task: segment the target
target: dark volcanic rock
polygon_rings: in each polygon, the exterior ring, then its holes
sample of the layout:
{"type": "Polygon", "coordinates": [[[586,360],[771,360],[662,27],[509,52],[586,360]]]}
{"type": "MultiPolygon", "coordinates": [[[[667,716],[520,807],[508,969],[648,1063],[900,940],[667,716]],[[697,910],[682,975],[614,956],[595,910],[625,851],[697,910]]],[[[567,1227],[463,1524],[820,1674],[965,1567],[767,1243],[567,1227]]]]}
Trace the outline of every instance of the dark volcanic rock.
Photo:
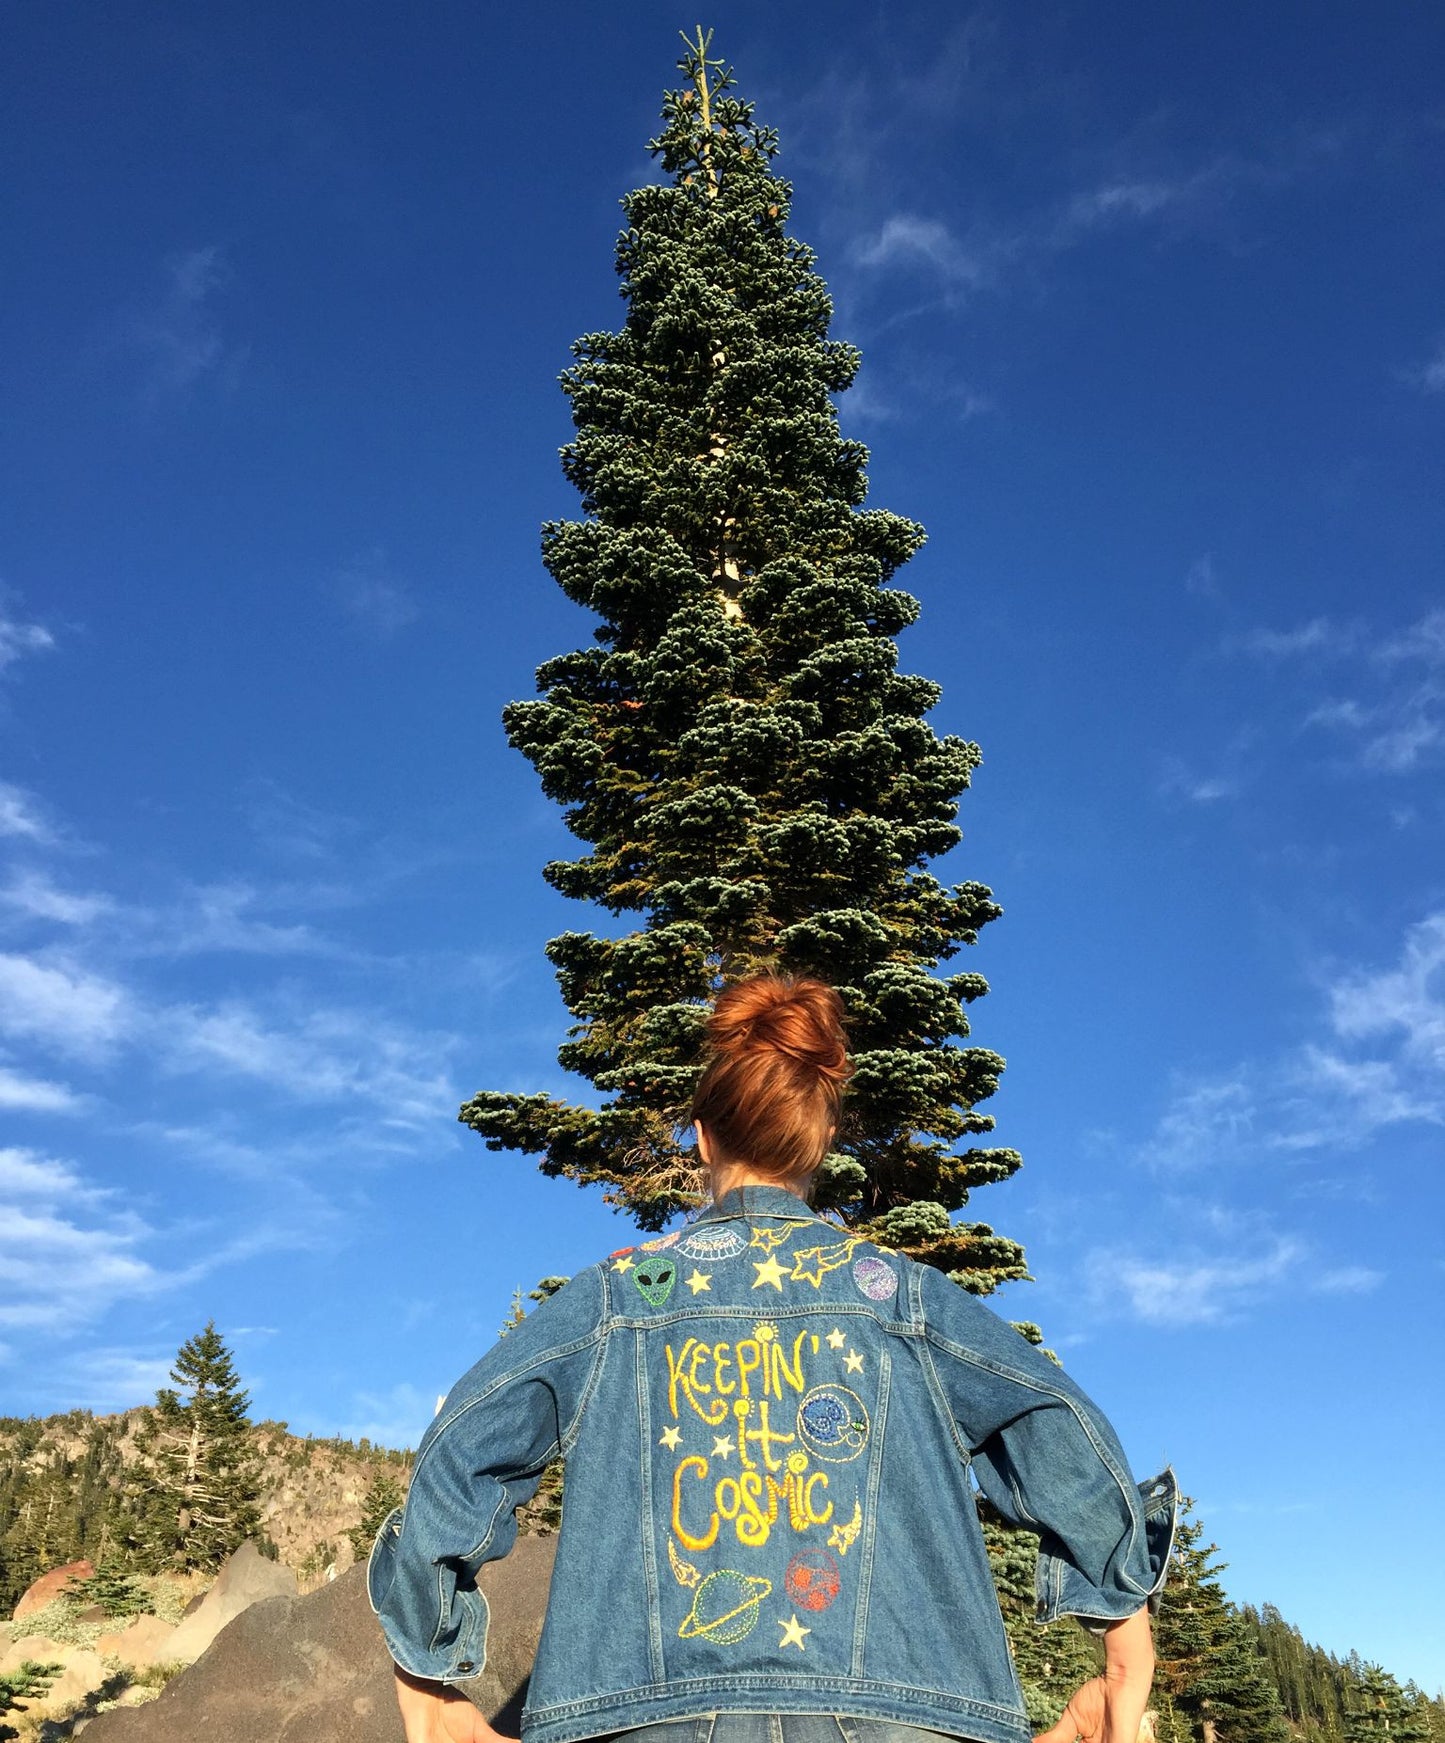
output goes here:
{"type": "MultiPolygon", "coordinates": [[[[278,1597],[255,1603],[229,1623],[195,1665],[173,1678],[155,1701],[135,1709],[115,1709],[100,1715],[85,1727],[86,1743],[403,1743],[403,1732],[393,1691],[391,1662],[367,1599],[363,1566],[358,1565],[318,1592],[302,1598],[278,1597]]],[[[477,1692],[478,1702],[502,1731],[517,1735],[521,1706],[544,1615],[556,1540],[524,1536],[505,1561],[487,1566],[481,1581],[491,1607],[488,1662],[477,1692]]]]}

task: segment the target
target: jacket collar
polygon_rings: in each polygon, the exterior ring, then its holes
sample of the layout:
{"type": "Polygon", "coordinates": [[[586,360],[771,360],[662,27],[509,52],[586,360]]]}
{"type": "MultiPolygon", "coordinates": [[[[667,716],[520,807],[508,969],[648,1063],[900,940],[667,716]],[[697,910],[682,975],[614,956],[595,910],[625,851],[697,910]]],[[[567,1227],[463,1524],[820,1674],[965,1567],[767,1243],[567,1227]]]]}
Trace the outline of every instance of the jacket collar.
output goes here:
{"type": "Polygon", "coordinates": [[[783,1187],[771,1185],[748,1184],[729,1191],[702,1213],[698,1220],[705,1221],[741,1216],[766,1215],[807,1222],[817,1220],[816,1213],[796,1194],[783,1187]]]}

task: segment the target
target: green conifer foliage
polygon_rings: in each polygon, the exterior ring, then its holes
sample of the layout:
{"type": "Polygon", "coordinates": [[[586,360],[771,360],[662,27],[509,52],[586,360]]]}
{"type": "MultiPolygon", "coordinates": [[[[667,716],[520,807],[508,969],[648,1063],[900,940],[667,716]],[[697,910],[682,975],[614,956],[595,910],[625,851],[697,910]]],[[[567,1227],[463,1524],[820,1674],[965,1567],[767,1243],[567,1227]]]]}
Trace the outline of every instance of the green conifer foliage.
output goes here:
{"type": "MultiPolygon", "coordinates": [[[[42,1700],[50,1685],[63,1672],[64,1666],[57,1662],[40,1662],[27,1659],[11,1670],[0,1675],[0,1714],[23,1708],[26,1703],[42,1700]]],[[[13,1727],[0,1723],[0,1740],[17,1739],[22,1734],[13,1727]]]]}
{"type": "Polygon", "coordinates": [[[356,1560],[367,1560],[378,1532],[389,1515],[404,1499],[404,1488],[390,1472],[381,1470],[372,1478],[362,1502],[362,1514],[358,1525],[347,1533],[356,1560]]]}
{"type": "Polygon", "coordinates": [[[243,1391],[232,1357],[212,1321],[182,1346],[170,1374],[175,1388],[162,1388],[135,1435],[136,1463],[126,1475],[131,1510],[128,1546],[142,1566],[215,1569],[246,1539],[259,1534],[260,1462],[252,1440],[247,1394],[243,1391]]]}
{"type": "Polygon", "coordinates": [[[849,1012],[857,1066],[844,1130],[820,1177],[816,1200],[879,1239],[941,1268],[978,1293],[1025,1273],[1021,1248],[983,1224],[952,1220],[976,1187],[1011,1175],[1019,1155],[973,1144],[994,1122],[977,1108],[994,1092],[1003,1060],[971,1044],[965,1008],[988,989],[976,972],[938,972],[1001,911],[980,883],[945,886],[925,868],[960,839],[955,807],[981,757],[977,747],[926,724],[940,687],[897,670],[897,634],[917,618],[918,602],[890,582],[925,539],[917,524],[864,506],[866,449],[840,436],[833,399],[853,382],[859,354],[830,336],[831,302],[810,250],[787,233],[791,188],[775,171],[776,134],[758,123],[700,34],[680,63],[686,83],[664,97],[662,133],[650,143],[664,179],[628,194],[616,260],[628,313],[620,331],[585,334],[563,379],[576,429],[562,466],[582,495],[583,518],[544,527],[543,561],[568,597],[597,615],[595,643],[539,667],[540,700],[512,703],[504,724],[587,851],[544,869],[555,889],[640,923],[618,937],[569,930],[546,947],[575,1023],[559,1059],[589,1083],[600,1105],[569,1105],[549,1095],[477,1094],[460,1114],[493,1147],[538,1155],[544,1173],[597,1183],[646,1230],[697,1200],[697,1171],[676,1137],[697,1074],[705,1003],[721,985],[763,969],[816,973],[839,987],[849,1012]]]}
{"type": "Polygon", "coordinates": [[[1006,1525],[986,1502],[979,1503],[984,1539],[1012,1657],[1023,1695],[1028,1718],[1036,1731],[1051,1729],[1078,1688],[1103,1670],[1102,1646],[1070,1617],[1041,1626],[1037,1622],[1035,1576],[1039,1541],[1034,1534],[1006,1525]]]}
{"type": "Polygon", "coordinates": [[[144,1586],[113,1557],[103,1560],[91,1577],[71,1581],[65,1592],[67,1600],[77,1606],[99,1605],[109,1618],[122,1618],[135,1616],[146,1612],[150,1604],[150,1595],[144,1586]]]}
{"type": "Polygon", "coordinates": [[[1245,1616],[1228,1600],[1218,1577],[1226,1564],[1218,1561],[1218,1545],[1203,1542],[1203,1523],[1189,1516],[1190,1502],[1184,1500],[1169,1573],[1154,1631],[1157,1660],[1154,1703],[1162,1722],[1157,1729],[1163,1743],[1285,1743],[1289,1736],[1269,1658],[1245,1616]]]}

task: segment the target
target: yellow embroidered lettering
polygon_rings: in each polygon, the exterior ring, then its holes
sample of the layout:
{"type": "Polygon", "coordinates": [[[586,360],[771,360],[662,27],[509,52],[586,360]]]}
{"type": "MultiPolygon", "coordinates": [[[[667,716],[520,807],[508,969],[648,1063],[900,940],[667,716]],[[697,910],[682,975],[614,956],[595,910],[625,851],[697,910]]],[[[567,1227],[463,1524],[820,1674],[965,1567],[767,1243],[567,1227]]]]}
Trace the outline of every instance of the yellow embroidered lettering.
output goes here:
{"type": "Polygon", "coordinates": [[[772,1523],[776,1516],[776,1500],[770,1497],[769,1511],[765,1514],[758,1503],[763,1491],[763,1479],[756,1471],[744,1473],[738,1480],[743,1509],[738,1516],[735,1527],[739,1542],[748,1547],[762,1547],[768,1541],[772,1523]]]}
{"type": "MultiPolygon", "coordinates": [[[[742,1397],[747,1398],[751,1395],[747,1377],[758,1372],[763,1360],[763,1350],[759,1342],[753,1339],[739,1341],[736,1346],[736,1361],[742,1397]]],[[[764,1373],[764,1388],[766,1391],[767,1377],[764,1373]]]]}
{"type": "Polygon", "coordinates": [[[674,1473],[672,1503],[672,1524],[674,1533],[685,1548],[695,1551],[702,1551],[711,1547],[717,1537],[719,1522],[716,1512],[711,1514],[705,1534],[697,1537],[689,1532],[682,1521],[681,1512],[682,1505],[681,1492],[682,1479],[684,1472],[695,1468],[698,1480],[705,1483],[708,1473],[707,1460],[697,1455],[690,1455],[679,1463],[674,1473]]]}
{"type": "Polygon", "coordinates": [[[803,1343],[809,1335],[806,1329],[797,1334],[793,1346],[791,1367],[779,1342],[773,1346],[772,1378],[774,1390],[781,1400],[782,1394],[782,1383],[784,1379],[797,1392],[801,1394],[805,1388],[801,1357],[803,1343]]]}
{"type": "Polygon", "coordinates": [[[733,1412],[737,1421],[738,1449],[742,1464],[749,1469],[755,1468],[747,1448],[747,1433],[745,1424],[751,1410],[751,1403],[745,1396],[736,1400],[733,1406],[733,1412]]]}
{"type": "Polygon", "coordinates": [[[826,1489],[828,1485],[828,1473],[819,1470],[807,1477],[801,1484],[803,1493],[805,1513],[809,1524],[825,1524],[833,1517],[833,1505],[830,1500],[824,1509],[819,1511],[814,1499],[813,1492],[816,1485],[820,1484],[826,1489]]]}
{"type": "Polygon", "coordinates": [[[710,1357],[710,1346],[699,1342],[693,1349],[688,1369],[687,1388],[689,1397],[698,1394],[709,1395],[712,1389],[705,1380],[701,1379],[698,1372],[699,1365],[710,1357]]]}
{"type": "Polygon", "coordinates": [[[688,1359],[694,1340],[689,1338],[683,1347],[681,1358],[675,1358],[670,1344],[664,1346],[669,1370],[669,1399],[672,1416],[676,1420],[679,1414],[678,1408],[677,1391],[679,1381],[682,1377],[682,1369],[688,1359]]]}
{"type": "Polygon", "coordinates": [[[727,1369],[732,1363],[732,1356],[729,1345],[724,1342],[720,1342],[713,1347],[713,1387],[718,1394],[730,1395],[737,1389],[734,1381],[724,1382],[724,1375],[727,1369]]]}
{"type": "Polygon", "coordinates": [[[761,1426],[757,1428],[748,1428],[740,1417],[739,1430],[740,1452],[745,1453],[745,1443],[749,1440],[756,1442],[761,1450],[764,1465],[770,1472],[782,1469],[782,1460],[774,1456],[772,1449],[774,1444],[783,1445],[792,1444],[796,1438],[794,1432],[772,1431],[769,1418],[769,1406],[767,1400],[758,1400],[757,1415],[761,1426]]]}
{"type": "Polygon", "coordinates": [[[723,1477],[717,1482],[714,1499],[716,1511],[724,1520],[733,1521],[737,1519],[742,1503],[738,1480],[730,1477],[723,1477]]]}

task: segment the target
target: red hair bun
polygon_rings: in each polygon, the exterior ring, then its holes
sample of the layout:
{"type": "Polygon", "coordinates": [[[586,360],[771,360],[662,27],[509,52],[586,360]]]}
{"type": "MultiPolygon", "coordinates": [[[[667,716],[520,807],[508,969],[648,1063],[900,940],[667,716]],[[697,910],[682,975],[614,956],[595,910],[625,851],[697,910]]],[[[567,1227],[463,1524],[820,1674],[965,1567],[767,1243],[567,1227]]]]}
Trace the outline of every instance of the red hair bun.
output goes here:
{"type": "Polygon", "coordinates": [[[746,1163],[783,1181],[813,1174],[828,1149],[836,1127],[843,1088],[851,1072],[841,1000],[834,989],[817,979],[763,974],[734,985],[720,994],[706,1025],[710,1057],[693,1099],[689,1118],[702,1121],[723,1159],[746,1163]]]}

